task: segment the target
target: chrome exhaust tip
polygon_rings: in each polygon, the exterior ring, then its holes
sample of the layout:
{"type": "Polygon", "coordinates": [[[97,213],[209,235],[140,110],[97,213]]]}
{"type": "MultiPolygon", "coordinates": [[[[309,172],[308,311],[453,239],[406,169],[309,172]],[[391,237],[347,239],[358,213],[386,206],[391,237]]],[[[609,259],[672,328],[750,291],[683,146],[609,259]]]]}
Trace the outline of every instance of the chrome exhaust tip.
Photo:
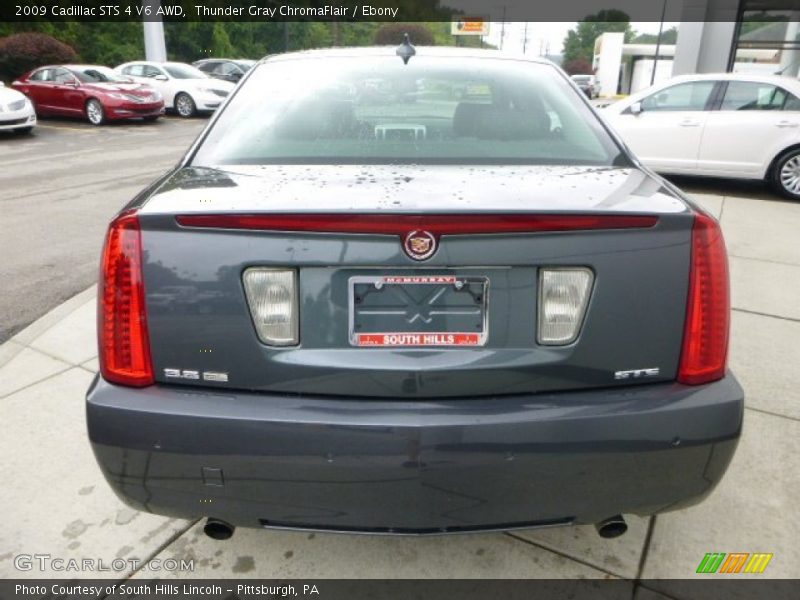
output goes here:
{"type": "Polygon", "coordinates": [[[216,540],[227,540],[231,538],[235,530],[235,526],[221,520],[213,518],[208,518],[203,529],[204,533],[209,537],[216,540]]]}
{"type": "Polygon", "coordinates": [[[598,533],[602,538],[611,539],[619,537],[626,533],[628,527],[624,519],[621,515],[616,515],[595,524],[595,527],[598,533]]]}

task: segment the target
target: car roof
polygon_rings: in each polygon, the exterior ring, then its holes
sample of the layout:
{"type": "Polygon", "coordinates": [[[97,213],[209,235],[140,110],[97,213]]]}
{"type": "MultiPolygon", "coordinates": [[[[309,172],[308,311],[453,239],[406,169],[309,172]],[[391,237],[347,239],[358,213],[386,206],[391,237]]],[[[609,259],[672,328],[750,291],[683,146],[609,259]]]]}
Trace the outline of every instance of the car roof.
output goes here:
{"type": "Polygon", "coordinates": [[[110,68],[103,65],[83,64],[66,64],[61,66],[68,69],[87,69],[106,68],[110,68]]]}
{"type": "Polygon", "coordinates": [[[158,66],[162,64],[158,62],[153,61],[141,60],[136,60],[132,61],[128,61],[117,66],[117,68],[132,65],[143,65],[158,66]]]}
{"type": "MultiPolygon", "coordinates": [[[[521,61],[550,65],[554,64],[550,61],[542,58],[523,54],[497,50],[438,46],[415,46],[416,57],[424,56],[429,57],[447,57],[461,59],[495,59],[521,61]]],[[[375,57],[395,57],[397,46],[393,46],[349,47],[304,50],[268,56],[261,60],[274,61],[313,58],[375,57]]]]}
{"type": "Polygon", "coordinates": [[[191,66],[191,64],[178,61],[159,61],[137,60],[129,61],[120,65],[120,67],[130,65],[137,64],[153,66],[165,66],[172,65],[191,66]]]}
{"type": "Polygon", "coordinates": [[[709,80],[730,81],[745,81],[769,83],[777,85],[781,85],[800,86],[800,80],[794,77],[783,75],[755,73],[745,73],[709,73],[680,75],[673,77],[667,81],[661,83],[666,83],[690,81],[705,81],[709,80]]]}

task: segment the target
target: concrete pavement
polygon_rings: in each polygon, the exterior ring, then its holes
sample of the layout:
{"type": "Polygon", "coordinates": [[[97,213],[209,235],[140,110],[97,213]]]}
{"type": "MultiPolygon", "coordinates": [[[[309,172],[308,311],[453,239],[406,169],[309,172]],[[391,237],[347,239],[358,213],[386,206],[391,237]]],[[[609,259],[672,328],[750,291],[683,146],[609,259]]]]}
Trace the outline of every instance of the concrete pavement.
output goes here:
{"type": "MultiPolygon", "coordinates": [[[[83,395],[97,367],[95,342],[94,287],[72,298],[0,346],[0,422],[4,424],[0,447],[8,472],[2,502],[6,525],[0,531],[0,577],[59,577],[59,572],[16,571],[13,558],[22,553],[46,552],[63,558],[195,559],[195,570],[173,573],[185,577],[335,578],[340,577],[375,578],[411,577],[528,578],[622,577],[642,580],[636,598],[692,598],[696,591],[676,579],[692,577],[706,552],[769,552],[775,555],[762,577],[800,578],[800,477],[800,391],[795,374],[800,355],[800,252],[795,236],[800,224],[800,204],[766,199],[699,193],[694,197],[721,219],[730,253],[734,312],[730,363],[745,388],[747,401],[743,439],[727,475],[709,499],[694,508],[650,518],[629,517],[630,532],[616,540],[601,540],[591,526],[533,531],[429,538],[390,538],[331,534],[238,530],[232,540],[218,543],[203,536],[201,524],[135,512],[125,507],[108,489],[90,453],[83,418],[83,395]]],[[[164,574],[129,568],[105,577],[147,577],[164,574]]]]}

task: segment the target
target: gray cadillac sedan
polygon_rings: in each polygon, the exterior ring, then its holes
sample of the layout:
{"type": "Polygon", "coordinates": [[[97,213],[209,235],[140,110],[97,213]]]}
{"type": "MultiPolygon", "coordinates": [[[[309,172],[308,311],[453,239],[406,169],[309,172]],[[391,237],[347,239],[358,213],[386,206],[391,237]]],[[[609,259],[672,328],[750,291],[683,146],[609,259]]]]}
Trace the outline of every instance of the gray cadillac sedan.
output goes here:
{"type": "Polygon", "coordinates": [[[729,323],[729,288],[725,245],[717,222],[670,184],[648,171],[602,123],[569,77],[550,63],[477,50],[418,48],[405,44],[399,48],[339,49],[271,56],[252,68],[179,165],[132,200],[109,226],[102,262],[98,316],[100,372],[87,393],[88,435],[105,478],[124,501],[140,510],[186,518],[208,517],[206,533],[222,540],[238,526],[416,534],[592,523],[608,538],[625,532],[624,513],[648,515],[690,506],[704,498],[721,479],[734,453],[742,427],[743,391],[726,367],[729,323]]]}

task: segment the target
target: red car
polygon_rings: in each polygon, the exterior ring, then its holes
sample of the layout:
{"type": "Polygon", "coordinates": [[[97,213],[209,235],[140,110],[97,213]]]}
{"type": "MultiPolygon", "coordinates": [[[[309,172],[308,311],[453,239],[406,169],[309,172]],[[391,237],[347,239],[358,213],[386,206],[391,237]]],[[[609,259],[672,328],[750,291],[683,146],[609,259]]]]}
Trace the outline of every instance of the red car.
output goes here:
{"type": "Polygon", "coordinates": [[[70,116],[85,117],[92,125],[100,125],[107,121],[136,118],[152,121],[164,114],[164,102],[160,93],[146,84],[136,83],[106,67],[90,65],[51,65],[35,69],[13,82],[12,86],[30,98],[39,116],[70,116]]]}

